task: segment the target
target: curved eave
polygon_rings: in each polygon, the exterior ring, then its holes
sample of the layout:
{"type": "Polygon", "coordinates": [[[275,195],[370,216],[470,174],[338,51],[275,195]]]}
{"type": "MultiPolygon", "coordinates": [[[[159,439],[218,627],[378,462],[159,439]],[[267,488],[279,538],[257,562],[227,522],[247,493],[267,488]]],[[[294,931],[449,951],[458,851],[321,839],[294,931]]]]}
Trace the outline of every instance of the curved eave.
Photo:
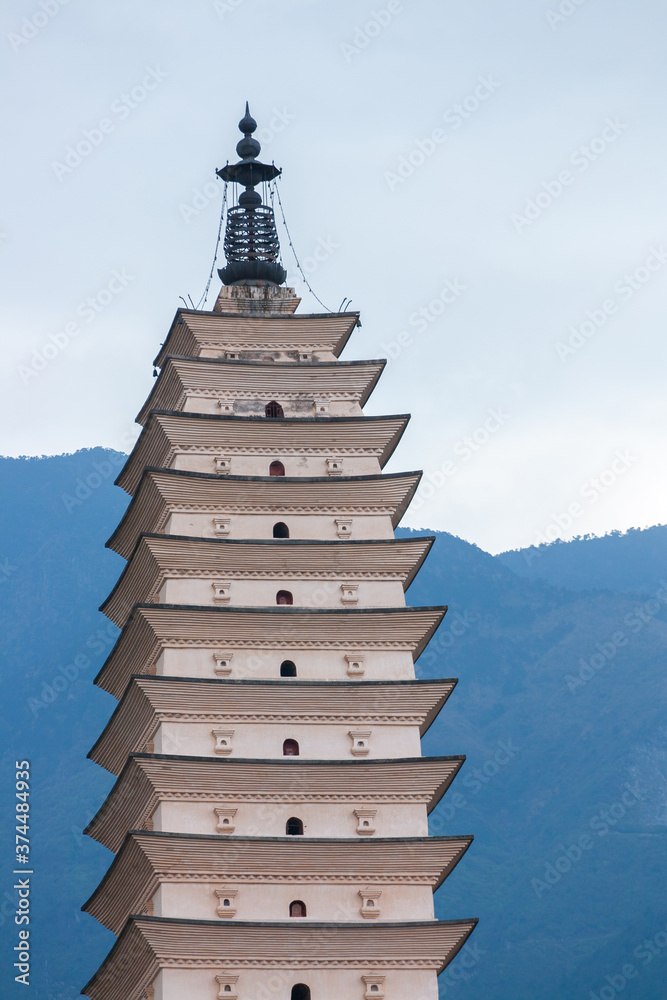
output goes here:
{"type": "Polygon", "coordinates": [[[132,675],[146,672],[173,635],[186,635],[209,644],[211,649],[236,640],[239,634],[246,634],[264,646],[270,645],[269,640],[278,648],[283,640],[275,630],[282,614],[289,623],[292,641],[302,631],[310,643],[319,642],[318,648],[340,648],[351,643],[362,651],[372,643],[374,648],[393,649],[400,637],[400,648],[410,651],[413,661],[419,657],[437,630],[447,611],[447,606],[358,609],[309,609],[290,607],[251,608],[140,604],[135,606],[125,626],[93,682],[119,699],[132,675]],[[338,643],[332,643],[332,634],[338,637],[338,643]],[[399,628],[390,630],[393,621],[399,628]]]}
{"type": "MultiPolygon", "coordinates": [[[[270,497],[272,510],[282,505],[289,511],[292,502],[299,498],[303,503],[294,505],[299,509],[309,497],[312,505],[323,504],[318,495],[321,487],[336,514],[349,510],[354,513],[355,505],[368,505],[369,496],[375,501],[375,506],[390,515],[394,529],[400,523],[419,485],[422,472],[412,471],[397,474],[342,477],[276,477],[218,476],[206,473],[148,467],[143,472],[138,489],[106,546],[126,558],[130,555],[140,534],[154,532],[160,525],[142,523],[148,516],[142,509],[142,505],[151,488],[154,494],[144,502],[160,510],[162,518],[170,510],[169,489],[181,488],[181,494],[170,502],[182,504],[189,489],[188,503],[195,507],[207,501],[231,507],[242,506],[250,511],[260,507],[259,488],[266,488],[267,505],[270,497]],[[237,500],[230,499],[236,491],[237,500]],[[165,488],[160,492],[160,482],[165,488]]],[[[152,513],[152,521],[156,519],[157,513],[152,513]]]]}
{"type": "Polygon", "coordinates": [[[82,909],[118,935],[130,914],[141,912],[162,883],[184,875],[207,879],[235,877],[241,872],[271,883],[273,876],[292,878],[295,883],[324,870],[333,875],[381,883],[387,874],[403,876],[409,881],[417,877],[436,891],[457,865],[472,843],[473,836],[454,836],[411,838],[375,838],[371,840],[343,838],[295,838],[226,837],[151,831],[130,831],[105,875],[82,909]]]}
{"type": "Polygon", "coordinates": [[[183,711],[199,716],[202,722],[227,715],[240,718],[249,713],[281,718],[286,715],[297,724],[302,717],[317,715],[322,723],[337,724],[342,715],[350,725],[362,724],[419,725],[420,736],[424,735],[442,709],[457,683],[454,679],[396,681],[338,682],[293,680],[246,680],[157,676],[135,677],[130,681],[120,702],[87,757],[117,775],[129,755],[142,749],[164,717],[173,718],[183,711]],[[377,716],[390,717],[390,722],[376,723],[377,716]],[[289,710],[285,711],[286,684],[289,692],[289,710]]]}
{"type": "Polygon", "coordinates": [[[151,984],[162,967],[179,968],[204,967],[213,971],[221,965],[241,961],[252,968],[252,960],[283,966],[294,959],[310,960],[326,967],[350,966],[370,970],[387,965],[394,968],[425,968],[439,974],[462,948],[477,924],[477,917],[463,920],[370,924],[366,923],[262,922],[183,920],[153,917],[131,917],[99,970],[81,991],[92,1000],[139,1000],[144,989],[151,984]]]}
{"type": "Polygon", "coordinates": [[[309,566],[315,566],[330,579],[364,579],[363,574],[369,567],[378,570],[387,566],[386,578],[400,582],[404,591],[408,589],[435,541],[435,535],[401,539],[345,540],[257,539],[224,539],[142,533],[121,575],[99,610],[122,629],[135,605],[153,599],[166,580],[177,578],[182,571],[194,567],[202,571],[202,580],[207,572],[214,572],[228,576],[232,582],[248,578],[248,574],[264,570],[273,572],[276,581],[293,579],[295,573],[306,580],[309,566]]]}
{"type": "MultiPolygon", "coordinates": [[[[252,334],[245,349],[266,349],[257,345],[257,333],[266,330],[266,341],[277,350],[283,349],[282,345],[296,341],[311,345],[315,340],[319,349],[329,351],[338,357],[346,345],[354,328],[358,325],[360,313],[356,312],[325,314],[282,314],[258,316],[235,313],[222,313],[198,310],[178,309],[163,345],[154,362],[154,366],[161,367],[167,355],[173,353],[196,357],[180,345],[181,340],[198,342],[196,334],[200,333],[199,342],[205,341],[207,332],[211,337],[218,333],[221,348],[225,345],[224,332],[226,325],[237,330],[247,330],[252,334]],[[314,337],[313,330],[324,331],[331,327],[329,336],[318,333],[314,337]],[[256,337],[253,343],[252,333],[256,337]]],[[[228,338],[227,343],[241,344],[243,339],[241,334],[228,338]]]]}
{"type": "Polygon", "coordinates": [[[307,760],[300,758],[269,759],[227,758],[142,753],[130,755],[105,801],[83,832],[115,852],[120,846],[128,830],[142,826],[163,798],[176,793],[186,802],[188,793],[209,794],[213,802],[223,782],[229,798],[272,802],[271,795],[286,790],[295,800],[308,801],[308,795],[333,796],[348,795],[351,801],[372,796],[379,802],[386,801],[423,802],[428,813],[434,809],[454,779],[466,758],[462,755],[366,760],[307,760]],[[297,777],[299,792],[294,791],[297,777]]]}
{"type": "MultiPolygon", "coordinates": [[[[363,407],[374,390],[387,363],[385,359],[372,359],[341,362],[314,362],[306,363],[249,361],[229,359],[194,357],[176,354],[169,354],[164,357],[161,371],[146,401],[135,419],[140,424],[144,424],[150,411],[154,409],[173,409],[172,406],[161,405],[160,400],[165,393],[164,382],[168,380],[170,370],[177,374],[179,361],[201,368],[202,376],[206,376],[207,366],[212,366],[209,370],[213,372],[224,370],[239,378],[243,385],[256,372],[260,373],[279,372],[279,379],[283,374],[291,376],[294,381],[303,380],[303,374],[311,376],[321,374],[340,373],[342,386],[345,387],[345,377],[364,368],[369,368],[368,375],[363,384],[356,389],[359,393],[359,404],[363,407]]],[[[295,391],[304,392],[312,388],[306,384],[302,387],[298,384],[295,391]]],[[[258,386],[258,395],[264,390],[263,386],[258,386]]],[[[182,390],[187,391],[185,384],[181,381],[182,390]]]]}
{"type": "Polygon", "coordinates": [[[302,434],[303,440],[297,447],[312,447],[316,445],[329,452],[365,444],[368,450],[376,455],[381,468],[386,465],[399,443],[410,420],[410,414],[340,417],[316,417],[269,419],[259,416],[241,416],[191,413],[178,410],[150,410],[146,424],[114,483],[132,495],[137,491],[144,467],[166,469],[174,452],[190,443],[183,432],[190,428],[197,428],[199,441],[203,440],[203,432],[212,433],[209,446],[213,450],[231,446],[230,431],[236,431],[238,439],[233,446],[254,445],[255,441],[249,439],[249,431],[259,430],[267,442],[263,446],[270,452],[280,453],[281,449],[292,446],[296,437],[302,434]],[[173,424],[182,428],[182,439],[178,441],[173,424]],[[172,427],[164,426],[167,421],[172,421],[172,427]]]}

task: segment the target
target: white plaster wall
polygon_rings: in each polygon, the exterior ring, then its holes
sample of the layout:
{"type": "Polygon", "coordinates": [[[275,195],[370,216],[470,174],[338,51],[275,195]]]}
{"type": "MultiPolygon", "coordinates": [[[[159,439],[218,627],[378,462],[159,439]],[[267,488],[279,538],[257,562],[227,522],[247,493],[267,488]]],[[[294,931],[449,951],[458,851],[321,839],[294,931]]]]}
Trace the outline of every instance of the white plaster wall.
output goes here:
{"type": "MultiPolygon", "coordinates": [[[[274,523],[281,521],[287,524],[291,538],[304,539],[338,540],[336,518],[340,515],[326,514],[292,514],[284,509],[277,508],[273,514],[230,514],[222,508],[215,513],[173,512],[167,520],[164,533],[200,537],[217,537],[214,528],[214,517],[230,517],[230,529],[228,537],[241,539],[262,538],[271,539],[274,523]]],[[[351,539],[389,539],[394,537],[391,519],[388,515],[350,515],[343,513],[339,517],[352,518],[351,539]]]]}
{"type": "Polygon", "coordinates": [[[216,457],[228,458],[231,463],[228,475],[264,477],[269,476],[269,468],[273,460],[281,461],[285,468],[285,477],[327,477],[328,473],[326,462],[327,458],[342,459],[342,475],[349,476],[372,475],[380,474],[381,470],[379,460],[373,456],[339,456],[333,443],[330,453],[326,455],[303,456],[295,455],[285,455],[278,451],[271,455],[245,455],[228,452],[223,448],[216,454],[176,454],[169,467],[175,469],[202,473],[217,474],[216,457]]]}
{"type": "MultiPolygon", "coordinates": [[[[405,607],[405,597],[400,581],[356,580],[353,574],[322,580],[296,580],[277,576],[272,579],[235,579],[233,574],[223,569],[216,579],[222,582],[231,582],[229,605],[244,607],[276,606],[276,596],[279,590],[287,590],[293,594],[293,606],[310,608],[377,607],[405,607]],[[341,586],[344,582],[358,584],[358,601],[353,604],[343,603],[341,586]]],[[[159,594],[158,603],[176,604],[211,605],[222,603],[214,600],[214,579],[171,579],[164,582],[159,594]]]]}
{"type": "Polygon", "coordinates": [[[164,882],[154,897],[154,916],[201,920],[232,919],[244,921],[263,920],[279,921],[288,920],[376,923],[383,921],[434,920],[433,893],[429,885],[384,884],[381,879],[326,885],[301,881],[297,877],[294,881],[250,883],[239,880],[216,880],[209,883],[195,882],[164,882]],[[370,886],[382,890],[377,902],[380,910],[379,916],[369,919],[362,916],[360,890],[370,886]],[[230,909],[237,910],[233,917],[219,917],[216,911],[223,908],[215,889],[236,891],[236,897],[230,897],[230,909]],[[289,918],[289,905],[294,899],[305,903],[307,914],[306,918],[289,918]]]}
{"type": "MultiPolygon", "coordinates": [[[[313,418],[317,416],[314,395],[304,396],[302,400],[284,399],[277,389],[277,395],[255,400],[247,399],[240,401],[235,400],[233,392],[228,396],[221,392],[217,397],[200,396],[193,394],[186,397],[183,412],[221,414],[220,399],[234,404],[234,416],[258,416],[265,419],[265,406],[272,398],[281,404],[286,418],[313,418]]],[[[327,416],[363,416],[363,411],[358,401],[350,400],[331,399],[327,391],[317,395],[317,400],[329,400],[329,411],[327,416]]]]}
{"type": "Polygon", "coordinates": [[[235,968],[232,961],[221,961],[218,968],[204,969],[163,969],[155,982],[155,1000],[217,1000],[219,988],[215,978],[216,973],[228,972],[239,977],[235,989],[239,1000],[290,1000],[292,986],[298,983],[306,984],[310,988],[312,1000],[364,1000],[365,986],[361,976],[377,974],[386,976],[383,988],[386,1000],[438,1000],[437,976],[435,971],[420,969],[383,969],[381,963],[370,963],[347,969],[292,969],[288,967],[267,969],[235,968]]]}
{"type": "MultiPolygon", "coordinates": [[[[243,351],[243,360],[262,360],[269,355],[275,362],[287,362],[298,364],[299,362],[295,357],[293,351],[283,351],[273,348],[269,351],[243,351]]],[[[191,355],[195,357],[226,359],[227,355],[227,350],[220,347],[202,347],[199,352],[191,355]]],[[[330,351],[321,349],[309,352],[312,361],[327,362],[335,362],[339,359],[330,351]]],[[[228,349],[239,354],[238,345],[231,344],[228,349]]]]}
{"type": "MultiPolygon", "coordinates": [[[[157,675],[216,678],[214,654],[219,651],[232,653],[230,677],[238,679],[280,679],[280,664],[285,660],[290,660],[297,666],[297,680],[354,681],[358,683],[371,680],[409,680],[415,677],[414,665],[409,651],[393,650],[375,650],[365,651],[356,646],[351,646],[347,653],[357,656],[363,653],[364,674],[361,678],[351,677],[347,674],[348,663],[343,650],[294,649],[289,647],[289,636],[285,635],[285,646],[277,649],[235,649],[225,639],[221,628],[220,644],[206,648],[168,648],[163,650],[157,662],[157,675]]],[[[291,678],[282,678],[284,683],[289,684],[291,678]]]]}
{"type": "Polygon", "coordinates": [[[304,837],[357,837],[357,818],[352,810],[366,808],[376,809],[374,837],[416,837],[428,835],[426,808],[424,804],[396,803],[373,803],[372,798],[360,799],[356,802],[278,803],[267,800],[263,802],[244,802],[241,797],[235,799],[221,795],[206,801],[162,801],[153,816],[154,830],[184,833],[215,834],[217,823],[215,807],[236,808],[234,836],[285,836],[286,821],[291,817],[299,817],[304,825],[304,837]]]}
{"type": "Polygon", "coordinates": [[[351,752],[352,740],[348,733],[357,729],[372,733],[367,742],[370,750],[364,759],[383,759],[421,756],[419,732],[417,725],[326,724],[209,722],[195,723],[166,722],[159,726],[154,738],[154,753],[181,754],[199,756],[216,756],[213,729],[234,730],[231,737],[232,753],[224,756],[247,758],[283,758],[282,746],[285,739],[295,739],[299,745],[299,758],[317,760],[342,759],[357,759],[351,752]]]}

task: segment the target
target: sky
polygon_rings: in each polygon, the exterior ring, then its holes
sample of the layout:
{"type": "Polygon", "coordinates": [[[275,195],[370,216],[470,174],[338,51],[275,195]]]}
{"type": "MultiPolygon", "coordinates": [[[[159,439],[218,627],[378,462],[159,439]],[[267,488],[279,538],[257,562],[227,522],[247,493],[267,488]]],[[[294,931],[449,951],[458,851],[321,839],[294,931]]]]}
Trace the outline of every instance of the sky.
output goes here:
{"type": "MultiPolygon", "coordinates": [[[[159,0],[4,2],[1,15],[4,147],[0,250],[3,311],[2,454],[57,454],[100,445],[128,451],[139,429],[133,421],[153,383],[151,363],[183,298],[200,302],[211,269],[223,191],[214,169],[233,159],[245,99],[258,123],[263,158],[282,166],[281,196],[295,248],[317,297],[333,311],[348,296],[363,319],[342,359],[388,357],[387,369],[365,412],[412,413],[411,424],[386,471],[424,469],[422,487],[403,524],[449,531],[493,553],[544,541],[663,523],[667,466],[664,320],[667,304],[667,207],[664,192],[667,7],[656,0],[467,0],[466,4],[425,0],[159,0]]],[[[281,229],[288,280],[303,294],[302,312],[322,310],[303,285],[281,229]]],[[[211,309],[220,282],[215,276],[206,304],[211,309]]]]}

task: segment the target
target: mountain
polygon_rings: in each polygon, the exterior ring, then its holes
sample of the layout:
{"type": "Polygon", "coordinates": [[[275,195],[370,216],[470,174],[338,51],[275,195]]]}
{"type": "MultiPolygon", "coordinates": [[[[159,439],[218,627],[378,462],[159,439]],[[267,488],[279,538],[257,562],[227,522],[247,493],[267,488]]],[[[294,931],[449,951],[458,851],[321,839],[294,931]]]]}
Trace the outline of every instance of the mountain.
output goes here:
{"type": "Polygon", "coordinates": [[[624,593],[642,593],[650,595],[664,585],[665,569],[667,565],[667,525],[659,525],[644,529],[631,529],[626,532],[614,531],[602,537],[587,536],[501,553],[495,558],[519,576],[532,580],[540,580],[571,590],[612,590],[624,593]]]}
{"type": "MultiPolygon", "coordinates": [[[[667,592],[656,583],[667,571],[656,554],[642,566],[645,551],[662,552],[665,528],[606,537],[626,570],[600,584],[610,554],[587,539],[568,544],[570,556],[551,555],[565,545],[542,546],[532,565],[518,552],[494,557],[450,534],[439,533],[429,558],[408,593],[409,604],[450,604],[445,622],[417,664],[419,677],[458,676],[459,684],[424,740],[424,753],[468,755],[463,770],[431,818],[432,833],[475,833],[474,845],[435,897],[438,917],[480,916],[480,924],[467,946],[440,979],[441,995],[463,1000],[610,997],[612,989],[630,1000],[663,1000],[667,953],[664,875],[667,822],[665,719],[664,711],[667,592]]],[[[85,758],[116,703],[91,683],[118,633],[96,609],[114,584],[124,562],[102,546],[124,511],[128,498],[111,484],[124,456],[101,448],[48,459],[0,459],[0,488],[5,514],[0,553],[2,663],[0,716],[4,733],[2,843],[14,836],[13,789],[16,760],[31,760],[31,799],[33,988],[48,1000],[73,1000],[112,944],[112,935],[80,910],[111,860],[111,854],[80,833],[112,785],[112,778],[85,758]]],[[[11,971],[18,928],[12,923],[17,897],[6,873],[0,907],[5,997],[24,996],[11,971]]]]}

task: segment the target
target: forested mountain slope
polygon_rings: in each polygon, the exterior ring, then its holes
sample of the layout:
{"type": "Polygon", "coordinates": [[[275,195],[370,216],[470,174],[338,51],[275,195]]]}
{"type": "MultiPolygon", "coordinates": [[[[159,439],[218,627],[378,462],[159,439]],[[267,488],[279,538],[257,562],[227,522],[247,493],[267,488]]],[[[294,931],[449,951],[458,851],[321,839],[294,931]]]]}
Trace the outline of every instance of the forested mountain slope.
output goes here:
{"type": "MultiPolygon", "coordinates": [[[[622,965],[631,963],[637,972],[623,987],[624,1000],[663,1000],[667,949],[660,945],[667,920],[664,901],[666,806],[665,650],[667,646],[667,591],[660,591],[665,529],[621,535],[624,571],[609,571],[620,557],[586,540],[565,558],[551,545],[529,564],[520,552],[492,557],[475,546],[442,532],[408,596],[410,604],[450,604],[445,623],[417,665],[420,677],[459,676],[459,685],[424,740],[424,753],[466,753],[468,762],[432,817],[433,833],[475,833],[475,843],[436,897],[441,918],[480,916],[480,923],[467,948],[440,979],[441,994],[468,1000],[535,1000],[540,997],[578,1000],[620,981],[622,965]]],[[[99,448],[49,459],[0,459],[0,480],[4,513],[0,559],[2,648],[3,806],[2,842],[13,836],[12,791],[15,759],[30,758],[33,774],[34,949],[33,988],[36,996],[72,1000],[102,959],[114,938],[79,909],[102,875],[112,855],[80,833],[112,784],[112,778],[85,758],[116,702],[91,684],[118,633],[97,610],[124,564],[104,546],[128,500],[112,483],[123,456],[99,448]]],[[[4,997],[23,996],[23,987],[12,982],[15,901],[10,874],[5,876],[1,908],[4,997]]]]}

